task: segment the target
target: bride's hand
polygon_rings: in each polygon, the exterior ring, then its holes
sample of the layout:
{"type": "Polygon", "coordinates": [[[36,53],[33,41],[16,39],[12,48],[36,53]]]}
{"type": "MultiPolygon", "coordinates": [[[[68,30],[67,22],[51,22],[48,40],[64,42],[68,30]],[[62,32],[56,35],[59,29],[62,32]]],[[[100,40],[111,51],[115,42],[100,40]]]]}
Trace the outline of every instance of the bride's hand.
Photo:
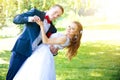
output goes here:
{"type": "Polygon", "coordinates": [[[41,20],[37,20],[36,22],[39,26],[40,24],[40,27],[43,27],[43,22],[41,20]]]}

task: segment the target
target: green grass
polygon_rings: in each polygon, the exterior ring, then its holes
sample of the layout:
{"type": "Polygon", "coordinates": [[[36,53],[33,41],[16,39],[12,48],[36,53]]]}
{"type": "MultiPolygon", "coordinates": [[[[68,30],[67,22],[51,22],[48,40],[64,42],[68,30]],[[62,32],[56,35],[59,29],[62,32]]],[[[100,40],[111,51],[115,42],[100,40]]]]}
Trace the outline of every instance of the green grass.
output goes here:
{"type": "Polygon", "coordinates": [[[8,64],[10,56],[10,51],[5,51],[7,50],[3,51],[0,51],[0,80],[5,80],[5,78],[8,68],[8,64]]]}
{"type": "MultiPolygon", "coordinates": [[[[55,57],[55,61],[56,73],[57,80],[120,80],[120,42],[114,41],[98,41],[96,42],[86,42],[82,43],[80,49],[79,47],[78,55],[71,60],[73,61],[68,61],[66,57],[63,55],[65,55],[64,50],[58,52],[60,53],[55,57]]],[[[0,80],[5,80],[5,76],[8,68],[8,64],[6,63],[1,63],[0,61],[0,80]]],[[[3,61],[9,62],[10,54],[10,52],[8,51],[0,51],[0,59],[5,60],[3,61]]]]}
{"type": "Polygon", "coordinates": [[[120,45],[119,45],[116,43],[111,43],[111,41],[106,43],[107,42],[101,41],[103,42],[99,41],[101,42],[87,42],[82,44],[81,47],[78,52],[79,53],[71,62],[66,59],[63,55],[64,55],[64,51],[60,51],[59,55],[55,57],[56,66],[57,80],[120,80],[120,49],[120,45]],[[109,44],[110,43],[112,44],[109,44]]]}

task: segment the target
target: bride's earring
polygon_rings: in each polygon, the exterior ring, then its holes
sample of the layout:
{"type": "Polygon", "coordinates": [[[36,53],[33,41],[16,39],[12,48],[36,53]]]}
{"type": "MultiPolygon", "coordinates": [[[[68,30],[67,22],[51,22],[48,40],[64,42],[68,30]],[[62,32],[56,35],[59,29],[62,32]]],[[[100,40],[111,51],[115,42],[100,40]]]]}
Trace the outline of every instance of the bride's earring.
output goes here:
{"type": "Polygon", "coordinates": [[[77,39],[77,35],[76,34],[74,38],[77,39]]]}
{"type": "Polygon", "coordinates": [[[83,32],[83,30],[81,30],[80,33],[81,35],[83,32]]]}

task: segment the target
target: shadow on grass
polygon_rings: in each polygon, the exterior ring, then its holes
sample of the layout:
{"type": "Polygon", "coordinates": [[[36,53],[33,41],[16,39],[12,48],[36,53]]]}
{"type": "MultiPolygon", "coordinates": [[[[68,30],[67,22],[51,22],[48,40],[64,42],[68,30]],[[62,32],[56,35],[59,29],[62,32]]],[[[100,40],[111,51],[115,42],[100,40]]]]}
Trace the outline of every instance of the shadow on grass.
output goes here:
{"type": "Polygon", "coordinates": [[[8,70],[8,66],[10,55],[10,51],[9,51],[3,50],[5,51],[0,51],[0,80],[5,80],[7,71],[8,70]]]}

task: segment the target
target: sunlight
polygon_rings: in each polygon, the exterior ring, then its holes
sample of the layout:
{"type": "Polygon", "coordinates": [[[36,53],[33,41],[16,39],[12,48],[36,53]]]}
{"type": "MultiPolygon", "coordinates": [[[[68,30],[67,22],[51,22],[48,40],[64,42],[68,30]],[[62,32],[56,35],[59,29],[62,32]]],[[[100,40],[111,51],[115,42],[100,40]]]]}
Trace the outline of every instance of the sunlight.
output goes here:
{"type": "Polygon", "coordinates": [[[98,77],[102,76],[102,74],[97,72],[91,72],[91,74],[89,75],[93,76],[98,77]]]}
{"type": "MultiPolygon", "coordinates": [[[[0,64],[9,64],[8,61],[6,61],[1,58],[0,59],[0,64]]],[[[0,55],[3,55],[1,54],[5,51],[0,51],[0,55]]]]}
{"type": "Polygon", "coordinates": [[[120,56],[120,53],[116,53],[114,54],[120,56]]]}
{"type": "Polygon", "coordinates": [[[103,18],[103,16],[107,18],[105,19],[107,19],[109,23],[119,23],[120,21],[120,4],[119,6],[120,0],[99,0],[101,1],[98,0],[97,3],[99,6],[99,11],[95,14],[98,16],[102,16],[103,18]]]}
{"type": "Polygon", "coordinates": [[[3,27],[0,31],[0,36],[13,37],[17,36],[20,32],[20,28],[19,30],[18,26],[14,25],[16,24],[8,23],[10,24],[9,27],[3,27]]]}
{"type": "Polygon", "coordinates": [[[88,53],[91,55],[93,55],[104,54],[106,52],[97,52],[99,53],[93,52],[88,53]]]}
{"type": "Polygon", "coordinates": [[[88,54],[92,55],[96,55],[96,53],[95,52],[91,52],[88,54]]]}
{"type": "Polygon", "coordinates": [[[0,64],[10,64],[8,62],[0,58],[0,64]]]}
{"type": "Polygon", "coordinates": [[[11,50],[13,47],[17,38],[18,37],[14,38],[10,38],[0,39],[0,51],[7,50],[11,50]],[[8,46],[8,44],[9,44],[9,45],[8,46]]]}

